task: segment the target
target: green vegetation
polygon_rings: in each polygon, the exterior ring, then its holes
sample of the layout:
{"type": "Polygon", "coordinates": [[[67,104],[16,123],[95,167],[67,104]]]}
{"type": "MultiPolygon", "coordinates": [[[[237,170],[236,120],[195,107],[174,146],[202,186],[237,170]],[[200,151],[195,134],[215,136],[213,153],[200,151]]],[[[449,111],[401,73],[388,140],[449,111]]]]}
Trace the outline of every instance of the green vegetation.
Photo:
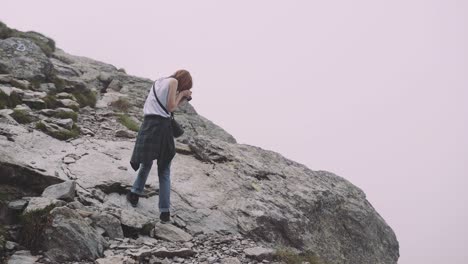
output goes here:
{"type": "Polygon", "coordinates": [[[110,106],[112,106],[114,108],[123,112],[127,112],[131,106],[129,101],[125,98],[121,97],[119,99],[111,103],[110,106]]]}
{"type": "Polygon", "coordinates": [[[45,132],[47,131],[47,129],[44,123],[40,121],[36,123],[36,129],[38,129],[45,132]]]}
{"type": "Polygon", "coordinates": [[[11,117],[17,121],[18,123],[23,124],[31,123],[33,120],[33,119],[30,115],[26,110],[21,110],[15,109],[12,111],[14,111],[11,115],[11,117]]]}
{"type": "Polygon", "coordinates": [[[150,222],[149,222],[145,224],[144,224],[140,232],[141,232],[141,234],[150,236],[151,231],[155,226],[155,224],[150,222]]]}
{"type": "Polygon", "coordinates": [[[46,108],[50,109],[54,109],[62,106],[61,105],[61,104],[57,99],[55,95],[48,95],[45,97],[41,99],[46,103],[46,108]]]}
{"type": "Polygon", "coordinates": [[[10,96],[9,96],[2,91],[0,89],[0,109],[9,108],[14,108],[16,105],[21,104],[21,100],[17,93],[15,92],[11,92],[10,96]]]}
{"type": "Polygon", "coordinates": [[[138,132],[139,128],[139,125],[127,115],[123,114],[121,114],[120,116],[119,114],[118,120],[120,123],[129,129],[133,131],[138,132]]]}
{"type": "Polygon", "coordinates": [[[20,222],[22,226],[19,233],[19,240],[20,244],[31,250],[32,254],[36,254],[43,249],[43,245],[45,229],[50,225],[51,221],[50,212],[56,205],[50,205],[45,208],[40,210],[34,210],[26,213],[20,216],[20,222]]]}
{"type": "Polygon", "coordinates": [[[72,93],[75,97],[80,105],[80,107],[82,107],[89,106],[94,108],[96,104],[97,100],[97,93],[94,91],[87,91],[85,92],[76,92],[72,93]]]}
{"type": "Polygon", "coordinates": [[[279,261],[280,261],[284,262],[288,264],[302,264],[303,262],[307,262],[311,264],[324,264],[317,256],[316,254],[310,251],[306,251],[298,254],[289,249],[281,248],[283,249],[279,249],[276,251],[275,258],[279,261]]]}
{"type": "Polygon", "coordinates": [[[40,121],[36,123],[36,129],[38,129],[51,136],[60,140],[67,140],[69,139],[78,137],[80,135],[80,131],[79,127],[75,124],[73,124],[72,128],[73,129],[69,130],[64,129],[59,131],[48,131],[46,125],[41,121],[40,121]]]}
{"type": "Polygon", "coordinates": [[[78,115],[76,112],[70,112],[60,111],[55,114],[54,113],[54,117],[62,119],[65,119],[70,118],[75,122],[77,121],[78,115]]]}

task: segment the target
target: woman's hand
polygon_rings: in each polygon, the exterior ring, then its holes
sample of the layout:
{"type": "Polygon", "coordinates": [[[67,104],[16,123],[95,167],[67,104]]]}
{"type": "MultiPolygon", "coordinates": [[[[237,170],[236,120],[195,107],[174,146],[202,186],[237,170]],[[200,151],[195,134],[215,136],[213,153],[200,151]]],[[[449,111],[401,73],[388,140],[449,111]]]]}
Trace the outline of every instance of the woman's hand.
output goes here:
{"type": "Polygon", "coordinates": [[[189,90],[183,90],[185,91],[181,91],[180,93],[182,97],[186,98],[191,97],[192,92],[189,90]]]}

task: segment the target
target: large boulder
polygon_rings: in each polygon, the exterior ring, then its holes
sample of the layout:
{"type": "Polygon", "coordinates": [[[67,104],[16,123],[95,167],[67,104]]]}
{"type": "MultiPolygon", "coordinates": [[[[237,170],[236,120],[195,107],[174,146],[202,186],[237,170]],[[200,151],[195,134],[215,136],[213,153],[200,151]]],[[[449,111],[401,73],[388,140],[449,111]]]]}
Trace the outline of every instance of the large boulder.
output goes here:
{"type": "Polygon", "coordinates": [[[97,232],[80,214],[67,207],[57,207],[50,212],[51,220],[51,224],[45,231],[45,255],[52,260],[61,263],[67,261],[94,260],[103,256],[104,249],[107,247],[107,241],[100,235],[97,232]]]}
{"type": "Polygon", "coordinates": [[[32,197],[29,202],[25,210],[24,209],[24,213],[28,213],[33,211],[42,210],[51,205],[61,206],[65,205],[65,202],[56,199],[43,197],[32,197]]]}
{"type": "Polygon", "coordinates": [[[111,239],[119,238],[123,238],[124,236],[123,231],[121,225],[121,223],[118,218],[110,214],[106,213],[102,213],[100,214],[92,215],[91,217],[95,226],[102,228],[105,232],[104,236],[108,236],[111,239]]]}
{"type": "Polygon", "coordinates": [[[181,229],[175,226],[170,224],[167,224],[157,223],[151,233],[151,236],[160,239],[173,242],[186,242],[191,240],[192,236],[181,229]]]}
{"type": "Polygon", "coordinates": [[[36,81],[45,81],[51,75],[52,65],[40,47],[39,47],[32,41],[28,39],[14,37],[9,39],[0,40],[0,73],[9,73],[14,77],[20,79],[24,79],[36,81]]]}
{"type": "Polygon", "coordinates": [[[76,188],[76,182],[74,181],[65,181],[65,182],[58,184],[52,185],[46,188],[42,194],[43,198],[44,197],[55,199],[58,199],[70,202],[74,200],[76,188]]]}

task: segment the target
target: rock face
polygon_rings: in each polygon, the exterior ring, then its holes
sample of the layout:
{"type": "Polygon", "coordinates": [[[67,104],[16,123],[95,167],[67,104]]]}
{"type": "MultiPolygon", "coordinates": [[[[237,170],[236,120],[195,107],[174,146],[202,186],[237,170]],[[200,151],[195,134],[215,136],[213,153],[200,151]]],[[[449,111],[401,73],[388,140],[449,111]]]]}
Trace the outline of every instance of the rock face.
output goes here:
{"type": "MultiPolygon", "coordinates": [[[[54,226],[47,230],[49,235],[47,256],[58,261],[84,259],[93,261],[104,256],[105,241],[101,234],[111,239],[135,239],[150,232],[159,213],[157,207],[159,190],[156,167],[149,175],[145,192],[136,208],[130,207],[124,196],[135,180],[136,173],[128,166],[135,140],[118,118],[123,112],[131,120],[143,121],[142,109],[153,80],[128,75],[111,65],[86,58],[70,55],[58,49],[47,56],[31,40],[20,38],[7,38],[0,41],[0,85],[9,95],[0,97],[0,103],[5,109],[0,111],[0,185],[22,189],[27,195],[14,194],[10,201],[19,200],[25,196],[37,196],[29,200],[29,206],[55,203],[59,206],[69,201],[68,207],[55,208],[52,212],[54,226]],[[40,120],[35,124],[19,124],[8,117],[15,106],[23,103],[30,105],[30,114],[40,120]],[[66,181],[76,182],[76,190],[67,187],[59,196],[45,188],[66,181]],[[76,125],[85,132],[66,140],[59,140],[47,134],[77,132],[76,125]],[[128,100],[127,110],[118,112],[109,105],[120,98],[128,100]],[[95,92],[96,98],[82,98],[95,92]],[[71,107],[75,110],[65,110],[59,106],[71,107]],[[38,197],[44,192],[50,198],[38,197]],[[37,128],[38,122],[46,134],[37,128]],[[42,100],[33,104],[31,100],[42,100]],[[13,93],[19,96],[12,99],[13,93]],[[63,245],[71,246],[64,250],[63,245]]],[[[267,248],[289,247],[302,252],[311,251],[327,263],[348,264],[398,263],[399,247],[395,234],[367,200],[363,191],[342,177],[326,171],[314,171],[277,153],[245,144],[238,144],[232,135],[198,114],[188,102],[176,111],[176,119],[185,128],[185,134],[176,140],[177,154],[173,161],[171,171],[172,184],[171,189],[172,223],[151,232],[162,243],[179,243],[177,248],[154,248],[131,251],[132,245],[127,243],[119,254],[136,258],[172,254],[183,247],[180,243],[192,243],[199,236],[218,234],[243,235],[262,243],[258,245],[243,245],[239,253],[218,249],[233,263],[255,261],[238,258],[244,249],[260,246],[267,248]]],[[[204,260],[197,256],[197,261],[223,261],[222,257],[207,254],[204,260]]]]}
{"type": "Polygon", "coordinates": [[[0,40],[0,73],[9,73],[19,79],[24,79],[42,81],[46,81],[52,70],[52,64],[44,53],[33,41],[27,39],[14,37],[9,39],[0,40]]]}
{"type": "Polygon", "coordinates": [[[94,260],[103,256],[104,249],[107,243],[103,237],[96,233],[96,230],[91,227],[80,215],[73,210],[66,207],[59,207],[52,210],[51,213],[52,221],[50,227],[45,231],[46,237],[46,251],[45,255],[52,260],[59,262],[79,260],[94,260]]]}

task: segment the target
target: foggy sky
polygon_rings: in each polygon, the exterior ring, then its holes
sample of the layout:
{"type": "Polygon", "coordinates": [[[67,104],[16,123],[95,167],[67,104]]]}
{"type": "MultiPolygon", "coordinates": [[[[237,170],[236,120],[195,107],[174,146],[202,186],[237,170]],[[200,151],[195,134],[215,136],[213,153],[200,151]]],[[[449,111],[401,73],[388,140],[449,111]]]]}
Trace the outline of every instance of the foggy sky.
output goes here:
{"type": "Polygon", "coordinates": [[[326,1],[130,1],[54,1],[50,0],[34,1],[4,0],[0,6],[0,19],[12,28],[38,31],[54,39],[59,47],[72,54],[94,58],[126,69],[127,73],[152,79],[171,74],[179,68],[189,69],[194,79],[193,98],[191,102],[199,113],[227,130],[241,143],[253,145],[278,152],[315,170],[331,171],[349,180],[365,192],[369,201],[395,232],[400,243],[400,264],[465,263],[468,258],[468,196],[466,192],[468,171],[468,0],[326,1]]]}

